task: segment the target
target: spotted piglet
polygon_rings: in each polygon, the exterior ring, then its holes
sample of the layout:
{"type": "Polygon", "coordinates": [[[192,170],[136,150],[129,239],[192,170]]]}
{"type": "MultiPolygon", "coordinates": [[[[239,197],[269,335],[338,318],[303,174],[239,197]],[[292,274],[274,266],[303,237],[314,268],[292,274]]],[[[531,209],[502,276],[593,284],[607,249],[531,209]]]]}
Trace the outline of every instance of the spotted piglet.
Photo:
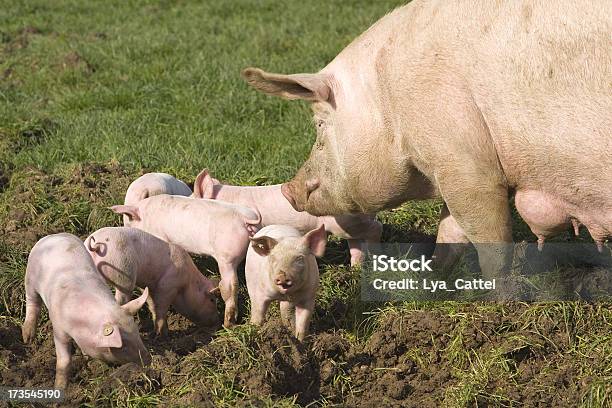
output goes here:
{"type": "Polygon", "coordinates": [[[327,238],[324,224],[303,235],[293,227],[281,225],[271,225],[261,229],[251,240],[251,245],[247,253],[245,272],[248,292],[251,302],[251,323],[259,325],[263,322],[267,309],[272,301],[280,301],[281,318],[286,325],[295,325],[296,336],[301,342],[308,333],[309,324],[314,309],[315,297],[319,282],[319,273],[316,258],[324,254],[327,238]]]}
{"type": "Polygon", "coordinates": [[[29,255],[25,278],[26,302],[26,315],[22,330],[23,341],[27,344],[34,339],[42,302],[46,305],[52,325],[57,359],[56,366],[55,388],[65,388],[68,382],[72,353],[72,339],[84,354],[111,363],[122,363],[134,362],[146,365],[150,364],[151,358],[140,337],[138,327],[132,316],[143,306],[149,294],[146,288],[141,296],[121,306],[116,303],[110,290],[102,277],[96,270],[94,263],[82,242],[74,235],[63,233],[45,237],[36,243],[29,255]]]}

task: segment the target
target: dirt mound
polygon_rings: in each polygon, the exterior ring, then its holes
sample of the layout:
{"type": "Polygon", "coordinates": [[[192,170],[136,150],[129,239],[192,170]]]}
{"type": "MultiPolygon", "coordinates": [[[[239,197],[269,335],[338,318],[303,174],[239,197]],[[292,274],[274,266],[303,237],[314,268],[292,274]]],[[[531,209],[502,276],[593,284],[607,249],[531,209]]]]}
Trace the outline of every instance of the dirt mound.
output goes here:
{"type": "Polygon", "coordinates": [[[28,46],[33,35],[38,35],[42,34],[41,30],[33,26],[27,26],[13,33],[0,32],[0,42],[3,46],[2,50],[6,53],[12,53],[18,50],[24,49],[28,46]]]}
{"type": "MultiPolygon", "coordinates": [[[[260,329],[247,325],[217,332],[216,336],[195,327],[184,318],[170,314],[170,337],[159,339],[147,333],[152,327],[151,319],[141,318],[143,338],[153,354],[152,366],[144,368],[133,364],[115,367],[75,354],[73,373],[67,395],[69,404],[74,406],[90,403],[102,404],[113,399],[141,398],[171,406],[215,406],[214,401],[233,401],[238,406],[265,405],[283,398],[305,405],[323,402],[360,407],[433,407],[462,404],[466,406],[552,406],[567,407],[580,405],[593,380],[572,354],[580,340],[577,335],[584,335],[600,311],[595,306],[581,305],[572,311],[563,307],[544,313],[537,313],[537,307],[518,304],[501,306],[472,305],[454,306],[455,311],[440,309],[382,313],[369,338],[357,340],[343,330],[317,332],[304,343],[299,342],[274,318],[260,329]],[[577,313],[579,318],[573,326],[567,322],[568,313],[577,313]],[[476,396],[466,397],[475,390],[476,396]]],[[[19,326],[13,319],[0,320],[0,382],[7,385],[40,387],[53,385],[55,359],[49,324],[43,325],[33,346],[21,344],[19,326]]],[[[593,353],[589,357],[595,367],[604,367],[609,356],[593,353]]]]}
{"type": "MultiPolygon", "coordinates": [[[[117,224],[119,219],[104,208],[113,204],[114,197],[122,197],[130,181],[127,172],[117,163],[112,162],[107,164],[91,163],[70,166],[58,175],[50,175],[40,169],[30,168],[12,175],[12,180],[6,195],[5,213],[0,212],[0,227],[4,232],[3,241],[23,251],[28,251],[36,241],[45,235],[60,232],[70,232],[80,236],[85,236],[93,229],[106,225],[117,224]]],[[[30,137],[38,137],[35,131],[30,137]]]]}
{"type": "Polygon", "coordinates": [[[86,74],[93,74],[96,70],[95,66],[92,64],[85,58],[76,51],[72,51],[64,56],[58,66],[63,70],[75,70],[80,71],[86,74]]]}

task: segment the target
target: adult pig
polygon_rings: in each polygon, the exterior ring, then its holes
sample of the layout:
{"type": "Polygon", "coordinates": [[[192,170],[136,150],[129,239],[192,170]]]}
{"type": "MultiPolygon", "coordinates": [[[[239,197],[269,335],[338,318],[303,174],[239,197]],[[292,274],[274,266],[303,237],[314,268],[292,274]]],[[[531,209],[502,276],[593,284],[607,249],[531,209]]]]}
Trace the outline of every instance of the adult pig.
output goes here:
{"type": "Polygon", "coordinates": [[[382,224],[376,220],[374,215],[354,214],[316,217],[305,212],[297,212],[283,196],[280,184],[268,186],[236,186],[221,184],[209,174],[208,170],[204,169],[197,177],[194,186],[193,198],[217,199],[249,207],[255,209],[261,214],[261,226],[266,226],[275,224],[293,226],[303,234],[323,224],[327,232],[348,240],[351,256],[351,264],[354,265],[362,261],[363,256],[362,247],[363,242],[380,242],[382,230],[382,224]]]}
{"type": "Polygon", "coordinates": [[[108,282],[115,287],[115,298],[120,305],[129,302],[134,286],[150,288],[150,295],[147,303],[152,314],[157,335],[166,334],[168,330],[166,317],[170,304],[179,313],[199,325],[212,326],[218,323],[218,312],[216,306],[216,298],[214,294],[218,285],[202,275],[187,252],[179,246],[169,243],[153,235],[139,229],[126,227],[107,227],[94,232],[85,241],[85,245],[93,259],[97,269],[108,282]]]}
{"type": "Polygon", "coordinates": [[[314,308],[316,291],[319,283],[319,273],[316,258],[324,254],[326,243],[326,234],[324,224],[304,235],[294,227],[282,225],[271,225],[263,228],[252,238],[252,244],[248,251],[245,269],[246,282],[251,304],[251,323],[261,325],[271,301],[280,301],[281,318],[287,324],[295,323],[295,336],[302,342],[308,333],[309,324],[314,308]]]}
{"type": "Polygon", "coordinates": [[[27,344],[34,339],[42,302],[46,305],[52,325],[57,359],[56,366],[55,388],[66,388],[68,380],[72,353],[72,339],[76,343],[84,354],[111,363],[124,363],[133,362],[149,365],[151,358],[140,337],[138,327],[132,316],[142,307],[148,296],[148,289],[138,298],[120,306],[116,303],[110,290],[96,269],[90,256],[83,244],[77,237],[70,234],[63,233],[45,237],[36,243],[29,255],[25,278],[26,302],[26,315],[22,330],[23,339],[27,344]]]}
{"type": "Polygon", "coordinates": [[[201,200],[185,197],[165,194],[149,197],[132,206],[120,205],[110,207],[115,213],[128,215],[131,226],[148,232],[168,242],[179,246],[191,253],[211,256],[217,261],[221,277],[219,286],[225,305],[224,326],[229,327],[237,321],[237,267],[245,258],[249,243],[249,239],[259,228],[261,217],[257,212],[250,208],[216,200],[201,200]]]}
{"type": "MultiPolygon", "coordinates": [[[[308,160],[281,191],[296,209],[319,215],[353,212],[371,213],[398,205],[407,200],[440,197],[444,199],[450,234],[457,237],[457,226],[472,243],[506,243],[512,241],[509,195],[516,193],[529,199],[518,211],[523,215],[533,202],[539,207],[528,215],[540,218],[532,230],[550,232],[572,219],[586,226],[599,245],[612,233],[612,96],[610,89],[612,66],[612,1],[596,0],[534,2],[525,0],[507,2],[446,0],[442,1],[415,1],[388,14],[349,45],[327,66],[315,74],[280,75],[248,67],[242,74],[249,84],[270,95],[312,101],[317,137],[308,160]],[[551,217],[545,208],[552,208],[555,213],[551,217]]],[[[487,250],[488,246],[477,245],[483,270],[497,272],[499,264],[507,264],[507,255],[501,260],[487,250]]]]}
{"type": "MultiPolygon", "coordinates": [[[[140,201],[151,196],[163,194],[190,196],[192,193],[191,189],[182,181],[169,174],[168,173],[147,173],[134,180],[129,186],[126,193],[124,203],[126,205],[135,205],[140,201]]],[[[129,226],[129,217],[123,216],[124,226],[129,226]]]]}

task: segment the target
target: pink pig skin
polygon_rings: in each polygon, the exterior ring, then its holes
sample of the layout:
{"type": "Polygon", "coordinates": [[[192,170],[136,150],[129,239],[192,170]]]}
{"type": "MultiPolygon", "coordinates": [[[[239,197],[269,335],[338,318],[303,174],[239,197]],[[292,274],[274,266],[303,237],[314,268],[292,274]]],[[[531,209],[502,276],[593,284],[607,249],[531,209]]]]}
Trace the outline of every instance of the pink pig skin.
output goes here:
{"type": "Polygon", "coordinates": [[[237,290],[238,286],[237,267],[245,258],[249,243],[249,237],[256,232],[261,221],[261,217],[254,209],[215,200],[198,200],[182,196],[164,195],[156,195],[143,200],[132,206],[119,205],[111,207],[114,212],[129,215],[131,226],[148,232],[168,242],[179,246],[191,253],[211,256],[217,261],[221,277],[219,286],[225,305],[224,325],[228,327],[237,322],[237,290]]]}
{"type": "Polygon", "coordinates": [[[377,243],[381,241],[382,225],[373,215],[365,214],[349,214],[337,216],[314,216],[304,212],[299,212],[294,209],[281,192],[281,185],[261,186],[235,186],[222,184],[210,176],[209,172],[205,169],[197,176],[194,186],[194,192],[192,196],[196,198],[216,199],[246,206],[257,210],[262,215],[262,226],[273,225],[289,225],[304,233],[324,224],[327,232],[348,240],[351,256],[351,266],[360,263],[363,258],[362,242],[377,243]]]}
{"type": "Polygon", "coordinates": [[[252,239],[252,244],[247,253],[245,272],[247,287],[251,303],[251,323],[257,325],[262,323],[271,301],[280,301],[281,318],[286,325],[295,325],[296,336],[301,342],[306,337],[314,308],[316,292],[319,284],[319,273],[316,258],[324,254],[326,242],[326,234],[324,224],[304,235],[295,228],[283,225],[273,225],[262,228],[252,239]]]}
{"type": "MultiPolygon", "coordinates": [[[[124,205],[134,205],[140,201],[151,196],[163,194],[190,196],[192,193],[191,189],[182,181],[166,173],[146,173],[135,180],[130,184],[127,190],[124,201],[124,205]]],[[[129,217],[124,216],[124,226],[129,226],[129,217]]]]}
{"type": "Polygon", "coordinates": [[[57,358],[55,388],[66,388],[68,380],[72,353],[72,340],[74,340],[84,354],[111,363],[137,362],[146,365],[150,364],[151,358],[140,337],[138,327],[132,316],[142,307],[148,296],[148,289],[138,298],[122,306],[117,304],[103,278],[97,271],[89,254],[80,239],[70,234],[63,233],[48,236],[37,242],[30,253],[26,270],[25,282],[26,296],[26,315],[22,330],[23,339],[27,344],[34,339],[42,302],[46,305],[52,325],[57,358]]]}
{"type": "Polygon", "coordinates": [[[166,319],[169,306],[173,305],[176,311],[198,324],[206,326],[215,326],[219,320],[214,294],[217,284],[202,275],[187,252],[179,246],[167,243],[151,234],[135,228],[121,227],[107,227],[94,232],[84,242],[99,272],[116,289],[115,298],[120,305],[130,300],[134,287],[149,287],[150,295],[147,302],[155,323],[155,330],[158,335],[167,334],[168,328],[166,319]]]}

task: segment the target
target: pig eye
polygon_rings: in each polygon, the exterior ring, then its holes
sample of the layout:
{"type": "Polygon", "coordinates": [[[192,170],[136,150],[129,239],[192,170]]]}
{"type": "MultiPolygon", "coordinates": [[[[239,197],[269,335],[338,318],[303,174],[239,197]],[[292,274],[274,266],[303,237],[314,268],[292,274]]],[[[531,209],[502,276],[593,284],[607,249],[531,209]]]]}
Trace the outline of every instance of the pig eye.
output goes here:
{"type": "Polygon", "coordinates": [[[325,124],[323,120],[316,120],[316,126],[318,130],[319,130],[323,129],[325,124]]]}

